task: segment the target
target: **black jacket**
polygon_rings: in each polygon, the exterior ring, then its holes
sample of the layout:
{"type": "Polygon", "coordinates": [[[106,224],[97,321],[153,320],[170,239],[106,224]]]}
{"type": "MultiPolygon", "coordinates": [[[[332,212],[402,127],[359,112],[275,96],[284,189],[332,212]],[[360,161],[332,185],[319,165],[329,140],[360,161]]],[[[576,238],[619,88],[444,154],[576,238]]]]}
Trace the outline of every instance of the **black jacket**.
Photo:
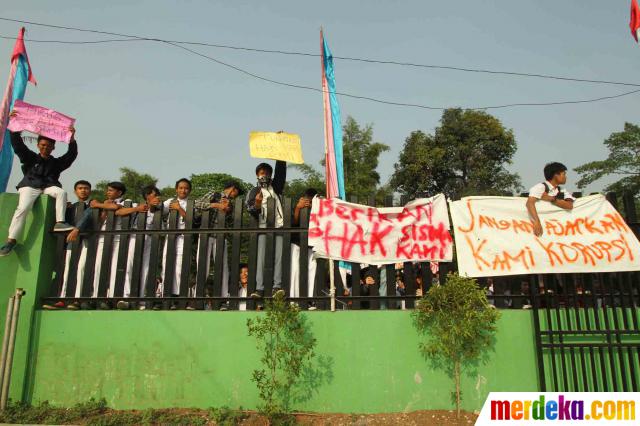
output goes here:
{"type": "MultiPolygon", "coordinates": [[[[278,160],[276,163],[271,185],[274,191],[281,200],[283,195],[286,179],[287,162],[278,160]]],[[[261,188],[260,186],[256,186],[247,194],[246,201],[247,211],[256,218],[260,215],[261,209],[257,209],[255,206],[255,198],[261,188]]]]}
{"type": "Polygon", "coordinates": [[[59,178],[61,172],[70,167],[78,155],[77,144],[74,140],[70,142],[69,147],[66,153],[58,158],[51,156],[46,159],[42,158],[39,154],[32,151],[26,146],[22,139],[20,132],[11,132],[11,143],[14,151],[20,160],[24,177],[15,188],[29,187],[37,189],[44,189],[51,186],[62,187],[59,178]]]}

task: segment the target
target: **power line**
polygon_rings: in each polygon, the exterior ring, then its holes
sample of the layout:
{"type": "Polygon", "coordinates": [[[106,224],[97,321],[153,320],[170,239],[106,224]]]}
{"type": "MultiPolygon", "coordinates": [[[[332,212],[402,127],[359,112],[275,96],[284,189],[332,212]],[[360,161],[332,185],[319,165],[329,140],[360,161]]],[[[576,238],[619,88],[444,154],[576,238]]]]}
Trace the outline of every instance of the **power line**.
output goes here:
{"type": "MultiPolygon", "coordinates": [[[[161,39],[104,31],[64,26],[0,17],[0,20],[19,23],[65,30],[69,30],[122,37],[128,37],[124,39],[113,39],[94,41],[30,40],[28,41],[43,43],[79,44],[105,43],[131,41],[155,41],[168,42],[185,45],[203,46],[226,49],[285,55],[312,57],[321,57],[315,53],[274,49],[265,49],[206,42],[201,42],[161,39]]],[[[449,70],[472,73],[483,73],[487,74],[546,79],[585,83],[640,87],[640,83],[635,83],[607,80],[560,76],[549,74],[508,71],[434,64],[424,64],[404,61],[384,60],[365,58],[333,55],[334,59],[349,61],[420,68],[449,70]]],[[[15,39],[15,37],[2,36],[0,38],[15,39]]]]}
{"type": "MultiPolygon", "coordinates": [[[[29,39],[25,38],[25,42],[26,41],[33,43],[40,43],[63,44],[99,44],[103,43],[124,42],[135,42],[146,41],[142,39],[133,39],[129,38],[125,39],[109,39],[89,41],[76,41],[54,40],[47,40],[29,39]]],[[[0,36],[0,39],[16,40],[16,37],[10,36],[0,36]]]]}
{"type": "MultiPolygon", "coordinates": [[[[165,43],[212,61],[258,79],[279,85],[318,92],[322,93],[324,90],[313,87],[278,81],[261,76],[224,62],[186,47],[179,44],[167,41],[162,41],[165,43]]],[[[595,102],[622,97],[640,92],[640,88],[635,90],[615,95],[607,96],[591,99],[564,101],[541,103],[517,103],[469,108],[465,109],[483,110],[490,109],[500,109],[513,107],[532,106],[545,106],[586,103],[595,102]]],[[[432,110],[443,110],[448,108],[446,107],[430,106],[417,104],[389,101],[365,96],[355,95],[336,91],[336,94],[341,96],[384,104],[398,106],[411,107],[432,110]]]]}
{"type": "MultiPolygon", "coordinates": [[[[122,37],[127,37],[127,39],[118,41],[153,41],[169,45],[180,49],[254,78],[277,85],[299,89],[323,93],[324,90],[313,87],[276,80],[259,75],[191,49],[182,45],[187,43],[156,38],[144,37],[104,31],[61,26],[57,25],[37,23],[28,21],[24,21],[0,17],[1,20],[54,28],[122,37]]],[[[618,98],[640,92],[639,89],[618,94],[589,99],[548,102],[526,102],[477,107],[467,107],[466,109],[480,110],[495,109],[529,106],[551,106],[573,104],[589,103],[618,98]]],[[[358,95],[342,92],[335,92],[340,96],[383,104],[397,106],[409,107],[430,110],[444,110],[449,107],[432,106],[410,103],[390,101],[371,97],[358,95]]],[[[618,83],[619,84],[639,86],[634,84],[618,83]]],[[[308,56],[318,56],[320,55],[304,54],[308,56]]],[[[188,42],[192,45],[197,43],[188,42]]]]}

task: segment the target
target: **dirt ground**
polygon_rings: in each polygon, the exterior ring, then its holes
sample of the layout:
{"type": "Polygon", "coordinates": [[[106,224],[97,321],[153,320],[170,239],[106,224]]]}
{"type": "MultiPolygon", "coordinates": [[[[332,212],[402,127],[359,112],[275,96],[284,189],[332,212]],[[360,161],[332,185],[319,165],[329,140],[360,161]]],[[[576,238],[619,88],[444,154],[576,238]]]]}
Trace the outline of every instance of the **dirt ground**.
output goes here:
{"type": "Polygon", "coordinates": [[[437,411],[418,411],[406,413],[358,414],[312,414],[306,415],[302,414],[296,416],[297,420],[300,424],[317,426],[322,425],[416,425],[441,425],[445,426],[452,425],[473,425],[477,417],[474,413],[462,412],[459,421],[456,417],[455,411],[449,411],[439,410],[437,411]]]}
{"type": "MultiPolygon", "coordinates": [[[[460,426],[473,425],[479,414],[461,411],[460,419],[457,419],[455,411],[435,410],[403,413],[357,414],[325,413],[294,413],[296,424],[313,426],[330,425],[344,426],[377,425],[429,426],[433,425],[444,426],[460,426]]],[[[165,420],[156,424],[197,424],[216,425],[215,421],[211,418],[210,413],[204,410],[185,409],[160,410],[165,420]]],[[[266,426],[271,425],[266,417],[254,412],[235,412],[238,417],[234,421],[225,424],[235,424],[245,426],[266,426]]],[[[128,413],[134,416],[139,413],[135,411],[127,412],[110,410],[101,415],[85,419],[91,424],[113,424],[112,420],[128,413]]]]}

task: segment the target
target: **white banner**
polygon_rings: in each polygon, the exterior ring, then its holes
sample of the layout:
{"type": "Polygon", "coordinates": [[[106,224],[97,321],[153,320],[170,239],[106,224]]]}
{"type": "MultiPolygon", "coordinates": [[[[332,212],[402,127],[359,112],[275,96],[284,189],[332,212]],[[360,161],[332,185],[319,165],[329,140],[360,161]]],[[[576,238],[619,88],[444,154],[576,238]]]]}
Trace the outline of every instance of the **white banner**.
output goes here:
{"type": "Polygon", "coordinates": [[[602,194],[576,199],[572,211],[563,210],[547,202],[539,201],[536,206],[543,230],[543,235],[537,238],[533,233],[533,225],[526,208],[526,197],[467,197],[449,204],[454,230],[459,274],[473,277],[547,273],[615,272],[640,270],[640,244],[626,222],[602,194]]]}
{"type": "Polygon", "coordinates": [[[401,262],[452,261],[452,239],[449,231],[450,227],[444,195],[440,194],[432,198],[415,200],[402,207],[377,208],[350,203],[337,199],[314,198],[310,217],[308,244],[318,256],[353,262],[377,265],[401,262]]]}
{"type": "Polygon", "coordinates": [[[510,425],[553,425],[557,424],[614,425],[637,425],[640,418],[640,393],[606,392],[566,392],[562,393],[540,392],[491,392],[488,396],[476,422],[476,426],[481,426],[505,424],[510,425]]]}

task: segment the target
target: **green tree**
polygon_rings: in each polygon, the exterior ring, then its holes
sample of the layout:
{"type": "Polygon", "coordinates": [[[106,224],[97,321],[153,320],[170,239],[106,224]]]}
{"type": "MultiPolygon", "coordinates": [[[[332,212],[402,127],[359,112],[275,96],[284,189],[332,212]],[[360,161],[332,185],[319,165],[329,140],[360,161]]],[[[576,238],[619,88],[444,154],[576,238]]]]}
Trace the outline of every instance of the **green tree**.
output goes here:
{"type": "MultiPolygon", "coordinates": [[[[386,196],[394,193],[388,185],[380,185],[380,176],[377,171],[380,154],[389,150],[387,145],[377,142],[373,142],[373,127],[370,123],[362,128],[355,119],[349,116],[343,126],[343,166],[345,181],[345,190],[348,200],[353,196],[358,197],[359,202],[367,202],[370,196],[375,196],[377,202],[381,204],[386,196]]],[[[285,189],[285,196],[295,200],[308,188],[315,188],[321,194],[325,194],[326,184],[324,173],[307,164],[292,166],[302,173],[303,178],[294,179],[289,181],[285,189]]],[[[319,164],[324,168],[325,162],[324,157],[319,164]]]]}
{"type": "Polygon", "coordinates": [[[395,171],[390,182],[401,194],[413,197],[424,194],[433,195],[440,192],[454,199],[469,195],[502,195],[517,192],[522,188],[519,175],[508,171],[505,166],[512,163],[517,146],[512,130],[506,129],[498,119],[483,111],[455,109],[447,109],[443,113],[440,123],[432,136],[419,130],[412,132],[406,140],[403,149],[395,166],[395,171]]]}
{"type": "MultiPolygon", "coordinates": [[[[198,199],[208,192],[213,191],[223,191],[225,182],[232,180],[237,181],[244,190],[247,191],[251,188],[251,184],[249,184],[240,179],[225,173],[203,173],[199,174],[192,174],[189,178],[192,183],[192,191],[189,198],[198,199]]],[[[161,196],[166,199],[175,197],[175,185],[170,185],[165,187],[161,188],[161,196]]]]}
{"type": "Polygon", "coordinates": [[[445,286],[432,286],[427,293],[416,305],[416,309],[412,314],[415,328],[426,338],[418,344],[421,354],[436,366],[445,370],[454,381],[455,390],[452,394],[459,417],[460,414],[461,391],[460,387],[462,371],[479,363],[481,359],[492,347],[495,341],[496,323],[499,318],[499,312],[488,303],[485,293],[473,278],[461,277],[456,274],[448,274],[445,286]]]}
{"type": "Polygon", "coordinates": [[[295,164],[288,167],[298,170],[304,177],[295,179],[289,179],[286,184],[284,192],[285,197],[291,198],[295,204],[299,197],[303,194],[306,189],[313,188],[317,190],[319,194],[323,195],[325,192],[326,183],[323,175],[312,166],[307,164],[295,164]]]}
{"type": "Polygon", "coordinates": [[[623,132],[612,133],[604,142],[609,151],[608,157],[604,160],[589,162],[573,169],[581,175],[577,184],[579,188],[583,188],[605,176],[610,175],[615,175],[622,176],[619,180],[607,186],[604,190],[619,192],[619,193],[628,192],[636,194],[640,191],[640,127],[631,123],[625,123],[623,132]]]}
{"type": "Polygon", "coordinates": [[[349,116],[343,126],[343,149],[345,184],[346,197],[357,196],[359,200],[366,200],[371,194],[375,194],[380,183],[380,176],[377,171],[380,154],[389,150],[389,146],[378,142],[373,142],[373,124],[368,124],[362,127],[357,123],[355,119],[349,116]]]}
{"type": "MultiPolygon", "coordinates": [[[[120,174],[120,180],[125,186],[127,190],[125,198],[130,199],[135,202],[139,202],[143,200],[141,190],[148,185],[156,185],[158,180],[157,178],[148,174],[138,172],[133,169],[125,167],[119,168],[120,174]]],[[[102,180],[96,184],[93,190],[95,197],[99,199],[103,198],[107,188],[108,180],[102,180]]]]}
{"type": "MultiPolygon", "coordinates": [[[[252,185],[243,181],[243,180],[235,177],[226,173],[202,173],[200,174],[192,174],[190,178],[193,187],[191,194],[191,198],[198,198],[210,191],[221,191],[224,189],[224,185],[227,181],[234,180],[238,182],[246,192],[251,189],[252,185]]],[[[174,194],[175,190],[173,190],[174,194]]]]}

